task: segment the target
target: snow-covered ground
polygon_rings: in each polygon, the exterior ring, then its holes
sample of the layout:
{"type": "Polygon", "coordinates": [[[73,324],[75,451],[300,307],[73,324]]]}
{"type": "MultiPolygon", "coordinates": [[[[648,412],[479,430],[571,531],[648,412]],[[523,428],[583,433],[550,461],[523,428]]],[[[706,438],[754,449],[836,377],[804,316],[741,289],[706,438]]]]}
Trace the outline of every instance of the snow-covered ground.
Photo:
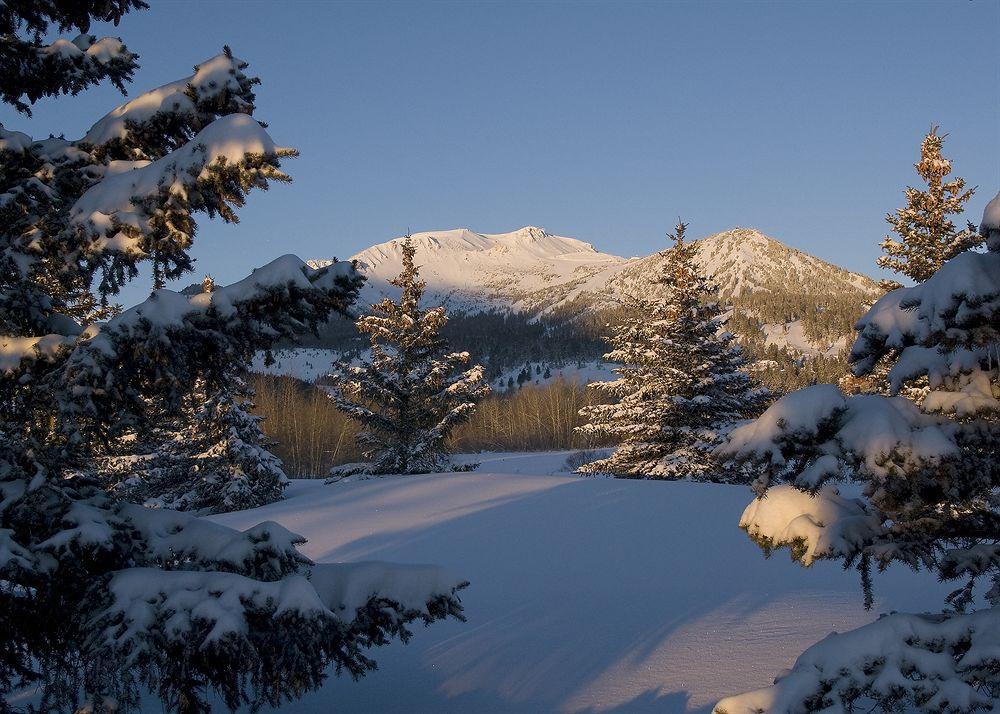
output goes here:
{"type": "Polygon", "coordinates": [[[360,682],[332,678],[322,690],[284,708],[290,712],[705,712],[720,697],[766,685],[807,647],[834,630],[843,631],[874,619],[879,611],[929,609],[942,602],[943,591],[929,576],[898,569],[876,577],[876,609],[864,612],[856,573],[822,561],[805,570],[780,553],[768,561],[736,525],[751,496],[746,488],[703,484],[616,480],[562,475],[567,453],[479,455],[480,472],[346,481],[327,486],[320,481],[293,481],[284,501],[259,509],[215,517],[218,521],[241,528],[271,519],[310,538],[303,550],[316,561],[380,560],[441,564],[472,583],[462,594],[468,621],[441,623],[417,631],[409,645],[397,643],[373,652],[381,668],[360,682]]]}
{"type": "MultiPolygon", "coordinates": [[[[582,384],[586,384],[591,382],[612,380],[618,377],[613,370],[617,365],[608,362],[600,361],[579,362],[573,361],[561,365],[544,362],[527,362],[531,372],[530,379],[523,384],[541,385],[559,377],[582,384]]],[[[510,369],[491,382],[491,387],[497,391],[505,391],[511,378],[516,383],[517,378],[526,365],[521,365],[510,369]]]]}
{"type": "Polygon", "coordinates": [[[264,365],[264,353],[257,353],[252,365],[252,370],[268,374],[292,376],[310,382],[328,374],[332,371],[332,363],[341,357],[338,350],[319,348],[290,348],[275,351],[273,357],[275,361],[269,365],[264,365]]]}

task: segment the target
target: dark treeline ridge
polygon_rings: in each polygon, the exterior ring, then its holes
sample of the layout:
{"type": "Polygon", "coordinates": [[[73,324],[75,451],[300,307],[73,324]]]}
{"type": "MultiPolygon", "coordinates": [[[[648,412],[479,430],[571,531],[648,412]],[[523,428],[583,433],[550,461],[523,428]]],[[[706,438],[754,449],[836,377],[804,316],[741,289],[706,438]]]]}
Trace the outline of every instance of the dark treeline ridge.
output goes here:
{"type": "MultiPolygon", "coordinates": [[[[611,326],[627,315],[627,308],[614,306],[597,308],[578,302],[560,306],[540,315],[496,310],[479,313],[454,312],[441,333],[456,350],[467,351],[484,367],[487,380],[493,381],[503,374],[528,363],[560,365],[600,359],[607,348],[606,337],[611,326]]],[[[872,299],[863,291],[847,294],[816,294],[785,291],[777,288],[730,300],[731,311],[725,326],[737,336],[751,359],[778,363],[759,366],[761,376],[768,385],[784,390],[805,386],[830,375],[843,375],[847,362],[843,355],[802,358],[790,351],[765,344],[763,324],[784,324],[801,319],[805,336],[816,343],[832,343],[846,335],[851,335],[853,326],[872,299]]],[[[367,348],[367,343],[359,337],[351,321],[337,316],[322,327],[318,336],[308,336],[300,346],[338,349],[347,359],[359,355],[367,348]]]]}

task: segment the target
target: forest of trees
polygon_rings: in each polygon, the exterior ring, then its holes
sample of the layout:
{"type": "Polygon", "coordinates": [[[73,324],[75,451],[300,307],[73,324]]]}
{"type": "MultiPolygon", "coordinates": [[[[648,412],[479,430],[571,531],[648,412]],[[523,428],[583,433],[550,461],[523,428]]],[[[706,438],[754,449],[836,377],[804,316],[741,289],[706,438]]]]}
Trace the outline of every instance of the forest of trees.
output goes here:
{"type": "MultiPolygon", "coordinates": [[[[513,375],[485,400],[468,423],[457,428],[454,444],[458,451],[576,449],[605,444],[573,433],[583,422],[576,410],[605,400],[570,380],[548,378],[566,366],[601,361],[610,327],[634,315],[634,308],[586,310],[579,305],[569,305],[538,317],[516,312],[451,313],[440,334],[458,351],[469,351],[483,366],[485,380],[491,382],[506,374],[513,375]],[[572,402],[574,409],[553,407],[552,415],[542,416],[540,404],[558,405],[572,402]]],[[[768,292],[741,298],[724,314],[725,328],[738,336],[749,363],[748,371],[764,385],[779,394],[816,383],[835,383],[848,372],[847,345],[830,353],[806,357],[774,344],[766,344],[759,325],[801,319],[813,339],[834,341],[847,336],[865,309],[864,296],[844,297],[768,292]]],[[[263,430],[276,442],[275,451],[282,459],[289,475],[321,477],[334,465],[356,462],[361,454],[353,445],[354,429],[324,400],[323,391],[294,379],[260,374],[255,377],[257,413],[264,417],[263,430]],[[317,417],[311,420],[292,414],[299,410],[317,417]],[[322,447],[323,438],[332,446],[322,447]]],[[[360,358],[367,348],[351,321],[336,316],[320,329],[320,337],[306,336],[308,346],[337,346],[345,361],[360,358]]],[[[316,384],[329,386],[329,378],[319,377],[316,384]]]]}

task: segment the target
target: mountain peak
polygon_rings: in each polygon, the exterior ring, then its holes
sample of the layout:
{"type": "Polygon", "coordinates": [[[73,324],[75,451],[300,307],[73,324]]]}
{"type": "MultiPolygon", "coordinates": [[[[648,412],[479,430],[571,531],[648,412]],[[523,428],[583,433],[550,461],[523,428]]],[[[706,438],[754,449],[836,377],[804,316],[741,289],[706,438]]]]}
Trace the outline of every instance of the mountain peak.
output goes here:
{"type": "MultiPolygon", "coordinates": [[[[593,245],[573,238],[554,235],[542,228],[528,225],[507,233],[485,234],[466,228],[412,234],[429,304],[442,304],[456,310],[511,309],[540,313],[576,301],[595,305],[612,304],[624,293],[635,291],[646,294],[655,289],[651,276],[659,276],[662,253],[628,259],[598,251],[593,245]]],[[[696,240],[699,264],[720,288],[720,297],[726,299],[753,292],[801,288],[802,292],[829,293],[858,292],[866,296],[876,294],[875,282],[866,277],[838,267],[787,246],[753,228],[737,227],[696,240]]],[[[388,282],[402,269],[401,237],[369,247],[354,256],[368,278],[360,301],[375,302],[387,295],[395,297],[397,291],[388,282]]],[[[325,261],[311,261],[320,266],[325,261]]]]}
{"type": "Polygon", "coordinates": [[[866,276],[850,271],[794,248],[753,228],[736,227],[695,241],[699,247],[698,260],[707,274],[714,276],[723,297],[737,296],[755,291],[772,289],[780,283],[783,289],[795,288],[804,293],[838,292],[844,289],[855,290],[867,295],[875,296],[878,289],[876,283],[866,276]]]}
{"type": "Polygon", "coordinates": [[[525,226],[507,235],[525,236],[524,237],[536,239],[543,238],[550,234],[543,228],[532,226],[525,226]]]}

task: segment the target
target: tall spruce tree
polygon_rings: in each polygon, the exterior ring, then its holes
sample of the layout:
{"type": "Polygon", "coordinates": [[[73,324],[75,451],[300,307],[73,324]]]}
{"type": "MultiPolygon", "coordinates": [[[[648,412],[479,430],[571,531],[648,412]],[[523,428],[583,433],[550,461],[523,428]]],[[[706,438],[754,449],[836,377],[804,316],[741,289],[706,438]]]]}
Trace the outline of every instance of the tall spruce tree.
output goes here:
{"type": "MultiPolygon", "coordinates": [[[[970,222],[964,230],[958,230],[951,217],[962,213],[965,205],[973,196],[975,188],[965,189],[965,180],[959,176],[947,182],[953,164],[941,154],[946,135],[940,135],[935,125],[922,140],[919,160],[914,166],[921,179],[928,185],[926,191],[908,186],[905,191],[906,205],[885,217],[897,238],[886,236],[881,245],[884,255],[877,259],[877,266],[899,273],[916,282],[924,282],[949,259],[981,243],[982,238],[970,222]]],[[[894,281],[883,281],[883,285],[888,291],[901,285],[894,281]]]]}
{"type": "Polygon", "coordinates": [[[850,356],[855,374],[865,375],[888,359],[887,384],[897,393],[913,380],[925,378],[929,388],[919,405],[903,397],[874,394],[843,395],[834,385],[815,385],[782,397],[755,422],[735,430],[722,452],[759,471],[753,488],[758,497],[745,510],[740,525],[768,551],[786,546],[794,559],[807,566],[819,559],[837,560],[859,569],[867,607],[872,605],[873,571],[898,563],[956,585],[937,614],[893,613],[855,631],[830,636],[807,650],[775,686],[720,701],[717,713],[844,711],[991,711],[1000,697],[1000,499],[1000,214],[1000,194],[987,206],[980,230],[987,252],[967,251],[953,258],[919,285],[895,290],[881,298],[858,323],[859,334],[850,356]],[[842,497],[836,485],[851,481],[857,498],[842,497]]]}
{"type": "Polygon", "coordinates": [[[759,385],[742,369],[747,363],[731,335],[720,331],[721,306],[712,300],[717,292],[695,263],[696,246],[685,241],[686,224],[680,221],[671,237],[674,245],[665,253],[660,281],[667,294],[663,299],[634,299],[609,340],[613,348],[604,358],[622,365],[614,370],[620,375],[617,380],[589,385],[614,400],[609,404],[588,405],[580,413],[590,421],[577,429],[580,433],[613,440],[618,445],[612,456],[583,465],[580,471],[634,478],[669,479],[689,478],[718,481],[735,480],[735,474],[722,470],[712,451],[738,421],[758,415],[770,400],[770,392],[759,385]]]}
{"type": "MultiPolygon", "coordinates": [[[[450,468],[447,438],[453,428],[471,418],[477,402],[489,393],[480,364],[464,370],[470,358],[468,352],[449,352],[447,340],[439,334],[447,321],[445,309],[441,306],[425,309],[419,307],[425,285],[414,262],[416,248],[408,235],[401,243],[403,271],[390,283],[402,291],[399,303],[387,298],[372,306],[372,314],[359,317],[356,324],[359,331],[370,336],[370,357],[360,366],[345,362],[338,363],[332,378],[334,398],[338,408],[365,427],[357,438],[369,462],[357,470],[375,474],[405,474],[426,473],[450,468]]],[[[334,470],[345,474],[353,469],[334,470]]]]}
{"type": "MultiPolygon", "coordinates": [[[[149,260],[171,278],[189,269],[198,213],[234,220],[249,191],[285,179],[279,160],[295,152],[278,147],[253,117],[253,96],[242,63],[226,52],[198,66],[193,76],[138,97],[103,118],[81,140],[45,139],[0,128],[0,633],[0,710],[9,710],[12,690],[37,691],[39,711],[135,711],[144,689],[158,694],[169,711],[206,711],[208,691],[215,690],[227,707],[273,707],[319,686],[332,668],[359,676],[374,667],[366,648],[408,635],[407,623],[461,614],[454,583],[433,568],[379,564],[364,572],[332,564],[312,565],[296,548],[304,539],[271,522],[241,532],[171,510],[151,509],[121,501],[96,477],[95,458],[120,435],[151,434],[164,414],[175,414],[196,384],[210,384],[224,369],[303,331],[313,330],[333,312],[346,313],[362,282],[353,265],[341,262],[315,271],[293,255],[279,258],[237,283],[192,296],[158,289],[147,300],[101,324],[83,325],[78,309],[96,281],[99,298],[111,296],[149,260]],[[346,592],[367,593],[364,602],[345,603],[346,592]]],[[[0,84],[4,99],[21,109],[39,96],[76,91],[96,76],[62,40],[52,44],[73,66],[45,63],[43,80],[35,85],[21,50],[11,55],[9,29],[27,25],[38,37],[66,25],[79,26],[140,3],[5,2],[0,7],[0,84]]],[[[211,420],[241,435],[246,425],[212,413],[211,420]]],[[[123,47],[107,37],[87,47],[123,47]]]]}

